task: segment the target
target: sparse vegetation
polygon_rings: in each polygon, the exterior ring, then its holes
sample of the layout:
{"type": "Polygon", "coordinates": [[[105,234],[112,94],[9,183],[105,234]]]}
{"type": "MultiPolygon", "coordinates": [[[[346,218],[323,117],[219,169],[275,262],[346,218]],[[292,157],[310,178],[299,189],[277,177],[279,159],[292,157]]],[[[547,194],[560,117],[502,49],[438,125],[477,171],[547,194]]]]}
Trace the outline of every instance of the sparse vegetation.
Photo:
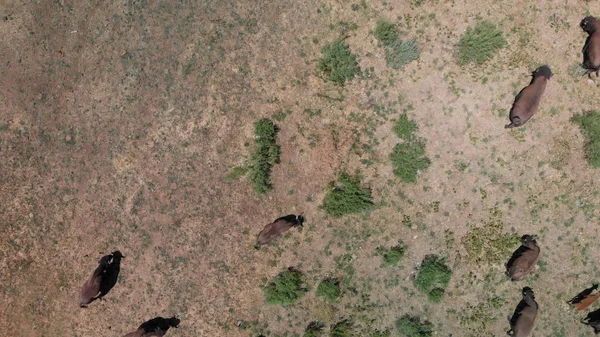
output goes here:
{"type": "Polygon", "coordinates": [[[337,323],[332,326],[330,331],[329,333],[329,337],[350,337],[352,336],[353,324],[349,319],[347,319],[337,323]]]}
{"type": "Polygon", "coordinates": [[[419,172],[428,168],[432,164],[429,158],[425,156],[425,145],[422,140],[415,140],[397,144],[390,155],[390,159],[394,168],[394,175],[395,175],[405,182],[416,183],[418,174],[419,172]]]}
{"type": "Polygon", "coordinates": [[[273,121],[267,118],[263,118],[254,123],[255,129],[255,138],[256,148],[250,157],[250,169],[249,180],[255,191],[260,194],[265,194],[271,189],[270,176],[273,165],[279,163],[280,153],[280,149],[276,141],[277,128],[273,121]]]}
{"type": "Polygon", "coordinates": [[[600,168],[600,111],[593,110],[585,112],[583,114],[574,116],[572,119],[573,122],[579,125],[582,132],[586,139],[585,146],[585,156],[589,164],[594,167],[600,168]]]}
{"type": "Polygon", "coordinates": [[[358,176],[353,177],[345,172],[339,174],[337,183],[333,182],[329,185],[328,190],[323,200],[321,207],[327,214],[336,217],[348,214],[364,212],[374,208],[374,204],[370,188],[363,186],[358,176]]]}
{"type": "Polygon", "coordinates": [[[407,40],[401,41],[399,38],[387,46],[385,52],[386,58],[386,62],[388,66],[394,69],[400,69],[405,65],[411,62],[419,59],[420,53],[417,44],[416,40],[407,40]]]}
{"type": "Polygon", "coordinates": [[[328,79],[343,86],[346,81],[350,80],[356,76],[360,71],[356,58],[356,55],[352,53],[348,45],[344,42],[340,40],[322,47],[322,57],[319,63],[319,70],[323,72],[328,79]]]}
{"type": "Polygon", "coordinates": [[[322,336],[322,333],[325,326],[326,325],[319,321],[312,321],[307,327],[305,330],[303,337],[317,337],[322,336]]]}
{"type": "Polygon", "coordinates": [[[395,246],[388,249],[383,248],[383,255],[382,253],[383,261],[383,266],[391,266],[396,265],[400,262],[407,250],[407,246],[401,240],[398,245],[395,246]]]}
{"type": "Polygon", "coordinates": [[[432,302],[439,302],[445,291],[449,283],[452,273],[451,269],[445,264],[445,260],[441,257],[433,254],[425,256],[415,278],[414,283],[417,289],[426,294],[432,302]]]}
{"type": "Polygon", "coordinates": [[[338,298],[340,294],[340,290],[339,281],[335,279],[331,278],[323,279],[317,288],[316,295],[318,297],[324,297],[329,300],[332,301],[338,298]]]}
{"type": "Polygon", "coordinates": [[[407,315],[397,320],[396,327],[400,336],[413,337],[430,337],[433,333],[433,329],[431,323],[427,322],[423,322],[417,317],[412,317],[407,315]]]}
{"type": "Polygon", "coordinates": [[[502,31],[497,28],[495,24],[489,21],[480,21],[473,27],[469,27],[461,38],[458,44],[458,53],[460,64],[466,64],[472,62],[479,64],[482,64],[490,58],[500,49],[506,46],[507,43],[502,31]]]}
{"type": "Polygon", "coordinates": [[[242,166],[236,166],[231,169],[231,170],[225,177],[226,182],[227,181],[236,181],[242,176],[247,173],[248,169],[248,167],[242,166]]]}
{"type": "Polygon", "coordinates": [[[303,282],[303,275],[300,271],[290,268],[280,273],[271,280],[264,288],[266,303],[278,305],[291,305],[298,301],[308,291],[302,286],[303,282]]]}
{"type": "Polygon", "coordinates": [[[470,261],[477,264],[493,264],[502,262],[520,243],[520,239],[518,235],[514,234],[508,234],[504,232],[504,224],[501,222],[502,212],[496,207],[490,211],[490,220],[479,227],[474,227],[463,237],[462,242],[467,252],[470,261]]]}

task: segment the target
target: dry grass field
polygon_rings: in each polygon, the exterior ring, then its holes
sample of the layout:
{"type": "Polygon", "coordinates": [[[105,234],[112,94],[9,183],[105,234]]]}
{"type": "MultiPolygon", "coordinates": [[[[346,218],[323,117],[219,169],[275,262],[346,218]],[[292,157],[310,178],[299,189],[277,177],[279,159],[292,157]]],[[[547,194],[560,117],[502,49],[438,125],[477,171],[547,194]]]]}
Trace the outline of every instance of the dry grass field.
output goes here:
{"type": "Polygon", "coordinates": [[[166,336],[290,337],[404,336],[399,320],[407,315],[429,323],[433,333],[412,336],[504,336],[523,287],[533,287],[540,310],[533,336],[592,336],[593,329],[578,322],[587,314],[577,312],[565,302],[599,279],[600,172],[586,161],[585,136],[571,117],[599,107],[600,78],[581,76],[582,48],[587,35],[578,25],[585,15],[600,15],[600,2],[567,0],[545,2],[450,0],[377,1],[371,0],[164,1],[148,0],[94,1],[5,1],[0,1],[0,304],[0,336],[123,336],[154,316],[179,316],[181,325],[166,336]],[[504,130],[515,95],[530,82],[532,71],[544,63],[554,71],[536,115],[523,127],[504,130]],[[80,309],[78,293],[102,256],[118,249],[125,255],[118,284],[104,299],[80,309]],[[264,194],[255,192],[253,166],[258,148],[254,122],[267,117],[277,126],[276,142],[280,152],[264,194]],[[458,44],[469,28],[483,22],[493,23],[505,43],[481,62],[464,60],[458,44]],[[522,234],[535,234],[541,250],[540,262],[525,280],[511,283],[504,266],[522,234]],[[330,215],[323,199],[344,172],[359,191],[372,196],[357,213],[330,215]],[[424,257],[434,253],[451,272],[447,289],[428,294],[419,290],[417,278],[424,257]],[[292,230],[258,250],[254,249],[257,232],[278,216],[304,213],[305,227],[292,230]],[[292,304],[267,304],[268,284],[289,267],[296,268],[300,282],[292,304]],[[345,80],[336,82],[327,66],[352,57],[359,70],[341,69],[345,80]],[[304,331],[313,320],[324,324],[322,331],[304,331]],[[406,161],[401,146],[421,154],[406,161]],[[327,65],[323,57],[337,41],[337,49],[327,65]]]}

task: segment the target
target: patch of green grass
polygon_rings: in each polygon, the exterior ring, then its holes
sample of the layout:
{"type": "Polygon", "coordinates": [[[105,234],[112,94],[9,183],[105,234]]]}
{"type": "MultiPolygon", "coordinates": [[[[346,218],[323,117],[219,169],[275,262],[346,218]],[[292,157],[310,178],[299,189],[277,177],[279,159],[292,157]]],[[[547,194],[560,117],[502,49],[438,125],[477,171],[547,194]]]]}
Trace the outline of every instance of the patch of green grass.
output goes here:
{"type": "Polygon", "coordinates": [[[581,115],[577,115],[572,118],[572,122],[579,125],[582,132],[586,139],[585,146],[585,156],[589,164],[594,167],[599,168],[600,166],[600,111],[593,110],[585,112],[581,115]]]}
{"type": "Polygon", "coordinates": [[[287,270],[283,271],[276,276],[264,287],[265,298],[266,304],[285,305],[290,305],[296,303],[308,291],[303,286],[303,275],[300,271],[290,268],[287,270]]]}
{"type": "Polygon", "coordinates": [[[419,269],[414,281],[416,288],[427,295],[430,301],[435,302],[439,302],[445,291],[451,278],[452,272],[450,268],[445,263],[445,261],[442,257],[432,254],[425,256],[419,269]]]}
{"type": "Polygon", "coordinates": [[[248,167],[242,166],[236,166],[231,169],[231,171],[225,177],[226,182],[227,181],[235,181],[239,180],[240,177],[247,173],[248,169],[248,167]]]}
{"type": "Polygon", "coordinates": [[[324,297],[329,300],[332,301],[336,299],[340,296],[340,290],[339,281],[335,279],[331,278],[327,278],[322,281],[317,288],[316,293],[316,297],[324,297]]]}
{"type": "Polygon", "coordinates": [[[353,324],[351,320],[347,319],[342,321],[338,322],[332,326],[330,331],[329,333],[329,337],[349,337],[353,335],[352,333],[353,329],[353,324]]]}
{"type": "Polygon", "coordinates": [[[413,140],[397,144],[390,155],[390,159],[392,163],[394,175],[395,175],[405,182],[416,183],[418,172],[426,169],[432,164],[429,158],[425,156],[425,143],[421,140],[413,140]]]}
{"type": "Polygon", "coordinates": [[[408,246],[401,241],[400,240],[399,244],[387,250],[384,247],[383,258],[383,266],[393,266],[398,264],[405,254],[407,250],[408,246]]]}
{"type": "Polygon", "coordinates": [[[339,175],[337,183],[333,181],[329,186],[326,194],[320,207],[329,215],[336,217],[348,214],[364,212],[374,208],[374,204],[370,188],[362,185],[359,176],[352,177],[344,171],[339,175]]]}
{"type": "Polygon", "coordinates": [[[266,194],[272,188],[270,184],[270,178],[272,167],[279,162],[280,156],[280,149],[276,142],[276,134],[278,130],[273,121],[267,118],[263,118],[254,123],[255,129],[255,137],[256,149],[250,156],[250,169],[249,180],[255,191],[260,194],[266,194]]]}
{"type": "Polygon", "coordinates": [[[399,118],[394,125],[393,130],[398,137],[405,140],[410,140],[414,138],[414,134],[417,129],[417,125],[415,121],[409,119],[406,113],[402,113],[399,118]]]}
{"type": "Polygon", "coordinates": [[[507,43],[502,31],[497,28],[495,24],[489,21],[480,21],[473,27],[468,27],[458,44],[458,54],[460,63],[463,64],[474,62],[478,64],[482,64],[490,58],[500,49],[506,46],[507,43]]]}
{"type": "Polygon", "coordinates": [[[400,336],[413,337],[428,337],[432,336],[433,332],[433,328],[431,323],[427,322],[423,322],[417,317],[413,317],[406,315],[399,319],[396,324],[396,327],[400,336]]]}
{"type": "Polygon", "coordinates": [[[319,62],[318,69],[323,72],[328,79],[343,86],[346,81],[350,80],[361,72],[356,59],[356,55],[352,53],[348,45],[344,42],[340,40],[326,45],[322,47],[322,57],[319,62]]]}
{"type": "Polygon", "coordinates": [[[385,48],[386,62],[388,66],[394,69],[400,69],[405,65],[411,62],[419,59],[420,53],[417,44],[416,40],[406,40],[402,41],[398,39],[385,48]]]}
{"type": "Polygon", "coordinates": [[[325,326],[322,322],[318,321],[312,321],[307,327],[305,330],[303,337],[317,337],[322,336],[322,330],[323,330],[325,326]]]}
{"type": "Polygon", "coordinates": [[[519,236],[514,234],[509,234],[504,232],[504,225],[501,220],[502,214],[498,208],[494,207],[490,212],[490,219],[481,226],[470,229],[462,239],[462,242],[468,255],[470,262],[478,264],[494,264],[499,263],[506,259],[520,242],[519,236]]]}
{"type": "Polygon", "coordinates": [[[391,23],[384,19],[379,19],[377,22],[373,33],[376,39],[381,42],[385,46],[390,46],[394,41],[399,40],[399,37],[395,25],[391,23]]]}

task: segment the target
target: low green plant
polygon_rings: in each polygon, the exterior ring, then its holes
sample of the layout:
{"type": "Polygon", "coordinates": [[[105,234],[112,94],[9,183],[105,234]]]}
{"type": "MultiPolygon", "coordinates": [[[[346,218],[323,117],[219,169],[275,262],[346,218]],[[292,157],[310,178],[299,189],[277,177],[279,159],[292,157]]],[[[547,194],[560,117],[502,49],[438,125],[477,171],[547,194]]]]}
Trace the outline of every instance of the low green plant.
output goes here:
{"type": "Polygon", "coordinates": [[[433,335],[433,329],[432,324],[427,321],[423,322],[417,317],[413,317],[406,315],[399,319],[396,324],[396,327],[400,336],[413,337],[429,337],[433,335]]]}
{"type": "Polygon", "coordinates": [[[432,302],[439,302],[445,291],[449,283],[452,273],[451,269],[445,264],[445,260],[441,257],[433,254],[425,256],[419,269],[414,281],[415,287],[420,291],[426,294],[432,302]]]}
{"type": "Polygon", "coordinates": [[[507,43],[502,31],[497,28],[495,24],[489,21],[480,21],[473,27],[468,27],[466,31],[461,38],[458,44],[458,53],[460,64],[466,64],[472,62],[479,64],[482,64],[490,58],[500,49],[506,46],[507,43]]]}
{"type": "Polygon", "coordinates": [[[594,167],[599,168],[600,166],[600,111],[592,110],[573,117],[572,121],[580,126],[581,131],[586,139],[584,147],[585,147],[585,156],[589,164],[594,167]]]}
{"type": "Polygon", "coordinates": [[[280,149],[276,142],[277,126],[269,118],[264,118],[254,122],[255,130],[255,137],[256,149],[250,156],[250,167],[249,180],[255,191],[260,194],[265,194],[271,189],[270,178],[272,167],[279,162],[280,154],[280,149]]]}
{"type": "Polygon", "coordinates": [[[323,330],[325,326],[322,322],[318,321],[312,321],[307,327],[305,330],[303,337],[318,337],[322,335],[323,330]]]}
{"type": "Polygon", "coordinates": [[[398,137],[405,140],[410,140],[414,138],[414,134],[417,129],[417,125],[415,121],[409,119],[406,113],[402,113],[399,118],[394,125],[393,130],[398,137]]]}
{"type": "Polygon", "coordinates": [[[283,271],[276,276],[264,287],[265,298],[266,304],[285,305],[290,305],[296,303],[307,291],[307,289],[303,287],[303,275],[300,271],[290,268],[284,271],[283,271]]]}
{"type": "Polygon", "coordinates": [[[225,177],[226,182],[227,181],[236,181],[242,176],[247,173],[249,169],[248,167],[242,166],[236,166],[231,169],[231,171],[225,177]]]}
{"type": "Polygon", "coordinates": [[[347,319],[342,321],[338,322],[332,326],[329,333],[329,337],[349,337],[353,335],[352,330],[353,332],[353,324],[351,320],[347,319]]]}
{"type": "Polygon", "coordinates": [[[419,59],[420,53],[417,44],[416,40],[406,40],[402,41],[398,39],[385,48],[386,62],[388,66],[394,69],[400,69],[405,65],[411,62],[419,59]]]}
{"type": "Polygon", "coordinates": [[[373,33],[376,39],[382,43],[385,47],[391,45],[394,41],[399,40],[399,37],[395,25],[391,23],[384,19],[379,19],[377,22],[373,33]]]}
{"type": "Polygon", "coordinates": [[[348,45],[343,41],[339,40],[337,41],[322,47],[322,57],[319,62],[318,68],[330,80],[341,85],[344,85],[346,81],[350,80],[361,72],[356,59],[356,55],[352,53],[348,45]]]}
{"type": "Polygon", "coordinates": [[[316,293],[316,297],[324,297],[329,300],[332,301],[338,298],[340,294],[340,290],[339,281],[335,279],[331,278],[327,278],[322,281],[317,288],[316,293]]]}
{"type": "Polygon", "coordinates": [[[426,169],[432,164],[429,158],[425,156],[425,145],[423,141],[418,139],[413,140],[397,144],[390,155],[390,159],[394,168],[393,173],[403,181],[416,184],[418,172],[426,169]]]}
{"type": "Polygon", "coordinates": [[[393,266],[398,264],[405,254],[407,250],[407,247],[401,240],[398,245],[395,246],[390,248],[390,249],[383,253],[383,265],[386,266],[393,266]]]}
{"type": "Polygon", "coordinates": [[[338,181],[330,183],[326,194],[320,207],[329,215],[336,217],[348,214],[364,212],[374,208],[374,204],[370,188],[362,185],[359,176],[351,176],[345,172],[339,173],[338,181]]]}

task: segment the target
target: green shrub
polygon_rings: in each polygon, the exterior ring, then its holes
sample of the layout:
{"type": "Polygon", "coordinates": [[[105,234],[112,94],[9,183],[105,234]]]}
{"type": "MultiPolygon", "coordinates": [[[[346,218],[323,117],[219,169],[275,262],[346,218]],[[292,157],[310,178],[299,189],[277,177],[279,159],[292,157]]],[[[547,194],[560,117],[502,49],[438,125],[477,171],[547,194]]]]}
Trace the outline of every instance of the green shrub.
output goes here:
{"type": "Polygon", "coordinates": [[[353,335],[352,331],[353,329],[353,322],[347,319],[337,323],[332,326],[330,331],[329,333],[329,337],[349,337],[353,335]]]}
{"type": "Polygon", "coordinates": [[[329,300],[332,301],[338,298],[340,294],[340,290],[339,281],[331,278],[327,278],[322,281],[317,288],[316,293],[316,297],[324,297],[329,300]]]}
{"type": "Polygon", "coordinates": [[[327,192],[320,207],[329,215],[336,217],[348,214],[358,213],[372,209],[374,206],[370,188],[362,186],[359,177],[353,177],[345,172],[339,174],[337,185],[334,181],[329,186],[327,192]]]}
{"type": "Polygon", "coordinates": [[[247,173],[248,169],[248,167],[242,166],[236,166],[231,169],[230,173],[225,176],[225,180],[228,181],[236,181],[242,176],[247,173]]]}
{"type": "Polygon", "coordinates": [[[585,147],[585,157],[590,165],[597,168],[600,167],[600,111],[588,111],[573,117],[572,121],[580,126],[581,131],[586,138],[585,147]]]}
{"type": "Polygon", "coordinates": [[[384,19],[379,19],[376,24],[376,26],[373,32],[376,39],[380,41],[384,46],[388,46],[395,41],[400,39],[399,38],[395,25],[389,22],[384,19]]]}
{"type": "Polygon", "coordinates": [[[307,327],[303,336],[304,337],[318,337],[322,335],[322,331],[325,326],[322,322],[316,321],[312,321],[307,327]]]}
{"type": "Polygon", "coordinates": [[[300,271],[290,268],[280,273],[271,280],[264,288],[265,296],[265,300],[267,304],[286,305],[294,304],[299,299],[308,291],[302,287],[303,279],[303,275],[300,271]]]}
{"type": "Polygon", "coordinates": [[[402,259],[405,254],[407,250],[407,247],[401,240],[398,245],[392,247],[383,254],[383,265],[386,266],[390,266],[397,265],[400,260],[402,259]]]}
{"type": "Polygon", "coordinates": [[[426,169],[432,164],[429,158],[425,156],[425,146],[423,140],[413,140],[397,144],[390,155],[390,159],[392,163],[394,175],[395,175],[405,182],[416,183],[418,172],[426,169]]]}
{"type": "Polygon", "coordinates": [[[271,189],[270,178],[272,167],[279,162],[280,154],[280,149],[276,142],[276,134],[278,130],[273,121],[267,118],[263,118],[254,123],[255,129],[255,136],[256,150],[250,156],[250,167],[249,180],[255,191],[260,194],[265,194],[271,189]]]}
{"type": "Polygon", "coordinates": [[[447,287],[451,278],[452,272],[448,266],[446,266],[444,259],[436,255],[430,254],[425,257],[419,269],[414,281],[416,288],[427,295],[432,302],[439,302],[447,287]]]}
{"type": "Polygon", "coordinates": [[[500,49],[506,46],[507,43],[502,31],[496,28],[494,23],[487,21],[481,21],[476,24],[475,27],[469,27],[461,38],[458,44],[459,61],[462,65],[471,62],[475,62],[478,64],[482,64],[496,53],[500,49]]]}
{"type": "Polygon", "coordinates": [[[399,138],[406,140],[410,140],[414,138],[414,134],[417,129],[417,125],[415,121],[409,119],[406,113],[402,113],[396,122],[393,128],[393,130],[399,138]]]}
{"type": "Polygon", "coordinates": [[[394,69],[400,69],[405,65],[411,62],[419,59],[420,53],[417,44],[416,40],[408,40],[402,41],[398,39],[385,48],[386,62],[388,66],[394,69]]]}
{"type": "Polygon", "coordinates": [[[430,337],[433,333],[433,329],[431,323],[427,322],[421,322],[419,318],[406,315],[397,321],[396,326],[400,336],[413,337],[430,337]]]}
{"type": "Polygon", "coordinates": [[[342,41],[337,41],[322,47],[322,54],[323,54],[318,66],[319,70],[323,72],[328,79],[341,85],[344,85],[346,81],[350,80],[361,71],[356,60],[356,55],[352,53],[348,45],[342,41]]]}

